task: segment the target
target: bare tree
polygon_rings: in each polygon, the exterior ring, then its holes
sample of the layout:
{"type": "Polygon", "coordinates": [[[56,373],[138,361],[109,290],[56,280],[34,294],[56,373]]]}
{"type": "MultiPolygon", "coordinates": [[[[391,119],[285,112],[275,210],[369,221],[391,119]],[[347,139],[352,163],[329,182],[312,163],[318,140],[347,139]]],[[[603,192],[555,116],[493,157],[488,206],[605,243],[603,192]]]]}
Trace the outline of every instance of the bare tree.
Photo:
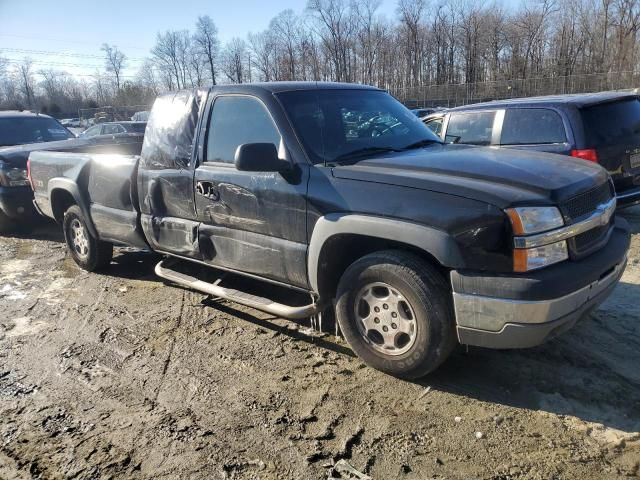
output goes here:
{"type": "Polygon", "coordinates": [[[114,75],[116,90],[119,91],[121,87],[121,74],[126,65],[126,55],[117,48],[117,46],[104,43],[101,49],[105,55],[105,66],[106,70],[114,75]]]}
{"type": "Polygon", "coordinates": [[[26,102],[27,108],[31,108],[35,106],[34,83],[35,83],[32,68],[33,63],[31,59],[25,57],[22,62],[18,65],[17,70],[18,83],[26,102]]]}
{"type": "Polygon", "coordinates": [[[246,62],[247,58],[247,50],[246,43],[241,38],[233,38],[225,47],[222,56],[222,69],[230,82],[235,83],[243,83],[248,75],[246,62]]]}
{"type": "Polygon", "coordinates": [[[151,52],[158,65],[159,70],[162,71],[165,76],[168,75],[168,79],[165,83],[178,89],[185,88],[185,82],[186,78],[185,69],[185,62],[186,58],[185,51],[185,36],[188,37],[188,32],[184,31],[167,31],[164,33],[158,33],[156,40],[156,44],[151,52]]]}
{"type": "Polygon", "coordinates": [[[205,56],[209,68],[212,84],[216,86],[217,76],[217,64],[219,55],[220,45],[218,38],[218,31],[216,26],[213,21],[208,15],[198,17],[196,25],[196,30],[193,39],[200,53],[205,56]]]}
{"type": "Polygon", "coordinates": [[[317,33],[328,51],[334,71],[334,78],[338,81],[352,81],[352,73],[350,59],[351,50],[357,25],[353,11],[345,0],[309,0],[307,6],[308,11],[315,17],[317,26],[317,33]]]}

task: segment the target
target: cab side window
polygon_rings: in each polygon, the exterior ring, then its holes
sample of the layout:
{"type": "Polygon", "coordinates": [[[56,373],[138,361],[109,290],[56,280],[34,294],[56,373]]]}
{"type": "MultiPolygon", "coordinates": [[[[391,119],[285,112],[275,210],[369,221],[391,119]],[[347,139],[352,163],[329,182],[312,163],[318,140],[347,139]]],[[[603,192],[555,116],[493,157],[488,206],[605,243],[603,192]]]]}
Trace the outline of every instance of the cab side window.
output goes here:
{"type": "Polygon", "coordinates": [[[246,96],[222,96],[215,99],[211,114],[207,136],[205,162],[214,162],[233,163],[238,145],[249,143],[273,143],[278,149],[280,142],[280,135],[264,105],[257,99],[246,96]]]}
{"type": "Polygon", "coordinates": [[[494,119],[496,111],[483,111],[477,112],[451,113],[449,120],[445,140],[448,143],[455,143],[477,145],[490,145],[492,137],[494,119]]]}

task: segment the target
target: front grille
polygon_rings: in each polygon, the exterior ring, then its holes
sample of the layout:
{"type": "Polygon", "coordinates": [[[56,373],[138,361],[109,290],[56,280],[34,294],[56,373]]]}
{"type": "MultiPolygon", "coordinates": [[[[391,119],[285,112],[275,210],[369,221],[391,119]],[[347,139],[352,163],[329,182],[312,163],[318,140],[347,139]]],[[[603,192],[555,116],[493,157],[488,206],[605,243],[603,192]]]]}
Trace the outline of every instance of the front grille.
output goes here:
{"type": "Polygon", "coordinates": [[[599,186],[588,191],[575,196],[561,204],[560,209],[567,223],[572,223],[576,220],[593,212],[598,205],[605,203],[611,199],[614,195],[613,187],[609,181],[599,186]]]}
{"type": "MultiPolygon", "coordinates": [[[[607,182],[597,187],[575,196],[560,205],[560,209],[567,224],[576,223],[595,211],[598,206],[609,201],[615,194],[613,187],[611,182],[607,182]]],[[[613,215],[608,225],[593,228],[569,240],[568,245],[571,257],[575,259],[588,255],[603,245],[607,238],[608,233],[614,222],[613,215]]]]}
{"type": "Polygon", "coordinates": [[[613,221],[608,224],[603,226],[596,227],[576,236],[573,240],[569,242],[570,249],[576,258],[590,253],[602,243],[606,240],[608,232],[611,229],[613,221]]]}

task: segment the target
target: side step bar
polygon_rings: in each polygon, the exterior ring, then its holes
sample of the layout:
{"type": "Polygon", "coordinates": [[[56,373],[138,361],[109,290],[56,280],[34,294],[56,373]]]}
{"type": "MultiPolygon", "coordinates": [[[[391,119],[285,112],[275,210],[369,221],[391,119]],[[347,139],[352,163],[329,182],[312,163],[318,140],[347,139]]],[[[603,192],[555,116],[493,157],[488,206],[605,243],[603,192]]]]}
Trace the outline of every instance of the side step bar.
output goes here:
{"type": "Polygon", "coordinates": [[[280,317],[294,320],[307,318],[317,314],[320,310],[318,304],[314,303],[300,307],[286,305],[274,302],[271,300],[234,289],[230,289],[220,286],[220,279],[213,283],[204,282],[188,275],[172,270],[164,265],[165,260],[161,260],[155,267],[155,273],[160,277],[188,288],[192,289],[224,299],[260,310],[280,317]]]}

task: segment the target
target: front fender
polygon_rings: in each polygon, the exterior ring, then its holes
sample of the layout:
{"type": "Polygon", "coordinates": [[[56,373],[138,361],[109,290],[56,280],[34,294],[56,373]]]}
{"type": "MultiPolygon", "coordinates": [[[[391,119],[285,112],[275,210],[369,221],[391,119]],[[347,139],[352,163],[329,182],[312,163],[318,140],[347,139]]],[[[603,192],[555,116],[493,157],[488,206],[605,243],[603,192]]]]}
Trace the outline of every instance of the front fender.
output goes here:
{"type": "Polygon", "coordinates": [[[319,293],[319,276],[318,267],[322,248],[332,236],[348,234],[361,235],[408,244],[430,254],[442,265],[449,268],[464,268],[464,261],[458,245],[448,233],[434,228],[406,221],[382,217],[344,213],[332,213],[319,218],[315,225],[310,241],[307,262],[308,273],[310,286],[314,292],[319,293]]]}

